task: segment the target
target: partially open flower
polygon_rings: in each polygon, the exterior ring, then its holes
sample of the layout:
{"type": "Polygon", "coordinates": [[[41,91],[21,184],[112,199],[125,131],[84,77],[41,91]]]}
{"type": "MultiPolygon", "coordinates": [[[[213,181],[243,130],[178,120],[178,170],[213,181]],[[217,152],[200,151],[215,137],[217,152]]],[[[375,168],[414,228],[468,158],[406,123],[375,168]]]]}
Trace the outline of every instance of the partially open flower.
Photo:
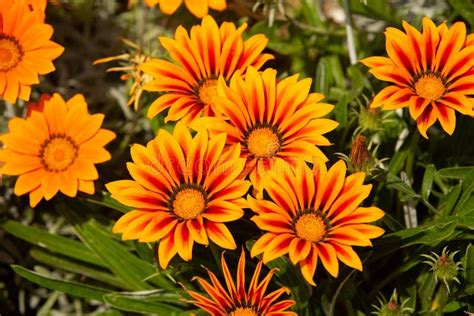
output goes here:
{"type": "Polygon", "coordinates": [[[139,67],[151,58],[148,55],[144,53],[142,48],[137,44],[127,39],[122,39],[125,45],[129,48],[129,52],[120,55],[103,58],[94,61],[94,65],[112,62],[113,61],[119,61],[121,65],[118,67],[112,67],[107,69],[107,72],[123,72],[120,78],[124,81],[131,79],[133,81],[129,91],[129,99],[128,104],[129,106],[133,104],[135,110],[137,110],[139,106],[141,96],[143,92],[143,86],[152,80],[152,77],[141,71],[139,67]]]}
{"type": "Polygon", "coordinates": [[[454,281],[460,284],[460,282],[457,276],[458,271],[462,269],[462,263],[454,261],[454,256],[460,251],[457,251],[450,253],[445,246],[442,251],[441,255],[436,254],[435,252],[431,252],[432,255],[423,254],[421,255],[429,260],[423,262],[431,266],[431,271],[433,271],[435,279],[438,280],[442,280],[445,285],[446,285],[448,292],[450,291],[449,284],[450,281],[454,281]]]}
{"type": "Polygon", "coordinates": [[[389,301],[387,301],[384,296],[378,297],[379,305],[371,305],[376,310],[370,313],[372,314],[382,316],[395,316],[410,315],[413,313],[413,309],[406,306],[410,298],[403,299],[400,303],[396,289],[394,289],[389,301]]]}
{"type": "Polygon", "coordinates": [[[209,298],[193,291],[188,291],[188,294],[194,299],[189,302],[201,308],[214,316],[228,315],[231,316],[252,316],[267,315],[296,316],[296,313],[287,310],[296,303],[295,301],[287,299],[282,300],[280,297],[285,294],[289,294],[289,289],[282,287],[270,293],[266,294],[267,289],[274,274],[277,269],[272,269],[267,276],[260,280],[260,275],[263,265],[261,259],[255,269],[251,280],[248,286],[246,286],[245,277],[245,251],[242,249],[235,280],[232,277],[228,267],[223,252],[221,258],[221,263],[227,288],[226,290],[217,279],[216,275],[208,269],[208,273],[212,284],[200,277],[196,278],[205,291],[209,294],[209,298]]]}

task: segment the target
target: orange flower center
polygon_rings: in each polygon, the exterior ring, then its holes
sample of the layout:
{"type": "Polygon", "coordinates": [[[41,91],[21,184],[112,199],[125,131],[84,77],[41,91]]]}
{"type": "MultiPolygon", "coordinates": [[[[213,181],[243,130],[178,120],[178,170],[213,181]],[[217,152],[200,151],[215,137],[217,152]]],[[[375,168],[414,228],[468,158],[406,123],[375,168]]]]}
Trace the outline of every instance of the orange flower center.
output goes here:
{"type": "Polygon", "coordinates": [[[53,172],[61,172],[66,170],[72,165],[76,158],[78,153],[78,147],[70,137],[62,135],[55,135],[50,139],[46,140],[44,144],[42,145],[40,155],[46,170],[53,172]]]}
{"type": "Polygon", "coordinates": [[[239,307],[231,312],[229,315],[232,316],[258,316],[258,315],[252,308],[246,307],[239,307]]]}
{"type": "Polygon", "coordinates": [[[312,213],[308,213],[303,215],[298,218],[294,226],[296,235],[300,238],[310,242],[316,243],[324,239],[325,234],[326,236],[327,228],[324,219],[320,216],[316,214],[312,213]]]}
{"type": "Polygon", "coordinates": [[[199,99],[203,104],[208,105],[212,105],[215,101],[217,97],[217,80],[212,79],[208,79],[202,83],[198,89],[198,95],[199,99]]]}
{"type": "Polygon", "coordinates": [[[249,152],[258,158],[269,158],[273,156],[278,152],[281,146],[281,142],[279,136],[272,128],[268,127],[259,127],[252,130],[248,135],[246,139],[246,145],[249,152]]]}
{"type": "Polygon", "coordinates": [[[21,60],[23,56],[23,50],[20,44],[15,38],[5,34],[0,34],[0,71],[6,72],[15,67],[21,60]]]}
{"type": "Polygon", "coordinates": [[[204,195],[200,190],[192,188],[186,188],[177,192],[172,201],[172,210],[176,216],[184,220],[193,219],[203,212],[206,206],[206,199],[204,195]]]}
{"type": "Polygon", "coordinates": [[[415,90],[418,95],[423,98],[433,101],[438,99],[444,95],[446,88],[441,78],[433,74],[428,74],[420,77],[415,83],[415,90]]]}

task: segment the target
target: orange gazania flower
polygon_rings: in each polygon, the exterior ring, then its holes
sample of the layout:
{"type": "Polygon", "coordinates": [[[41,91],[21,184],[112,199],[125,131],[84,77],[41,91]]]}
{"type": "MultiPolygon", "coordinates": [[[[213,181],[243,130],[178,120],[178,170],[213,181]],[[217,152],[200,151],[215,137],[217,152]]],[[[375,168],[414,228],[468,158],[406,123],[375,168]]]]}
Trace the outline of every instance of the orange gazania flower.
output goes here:
{"type": "MultiPolygon", "coordinates": [[[[226,0],[184,0],[185,5],[192,14],[198,18],[202,18],[208,14],[209,7],[210,8],[218,11],[222,11],[226,9],[226,0]]],[[[183,0],[145,0],[145,2],[149,7],[153,7],[158,4],[160,5],[160,9],[164,14],[171,15],[179,8],[183,1],[183,0]]]]}
{"type": "Polygon", "coordinates": [[[242,156],[247,159],[246,170],[256,190],[260,190],[266,171],[273,168],[276,161],[284,161],[290,164],[297,160],[301,160],[313,163],[326,162],[327,158],[318,146],[330,146],[330,142],[322,135],[336,128],[337,121],[321,118],[331,112],[335,106],[319,102],[325,97],[318,93],[309,93],[311,86],[311,79],[306,79],[299,81],[297,75],[278,81],[276,79],[276,70],[268,69],[260,74],[254,67],[249,67],[244,79],[240,74],[236,74],[232,79],[228,87],[224,80],[220,80],[218,88],[220,97],[216,109],[216,117],[204,117],[197,120],[192,124],[193,128],[198,129],[202,127],[208,128],[212,133],[224,132],[228,134],[228,144],[240,143],[242,147],[242,156]]]}
{"type": "Polygon", "coordinates": [[[39,10],[44,12],[46,8],[47,4],[47,0],[27,0],[27,2],[31,10],[39,10]]]}
{"type": "Polygon", "coordinates": [[[31,85],[39,83],[38,75],[42,75],[52,72],[55,68],[51,61],[61,55],[64,49],[59,45],[49,40],[53,33],[53,28],[49,25],[44,23],[44,13],[39,10],[30,10],[25,0],[2,0],[0,3],[0,95],[9,102],[14,103],[19,98],[23,100],[29,100],[31,89],[31,85]]]}
{"type": "Polygon", "coordinates": [[[474,34],[466,35],[466,25],[459,21],[449,28],[443,23],[437,27],[430,18],[424,18],[422,33],[404,21],[403,26],[406,33],[394,28],[386,28],[386,44],[388,57],[372,57],[361,60],[364,64],[371,68],[370,72],[379,79],[394,84],[385,88],[376,95],[370,107],[382,107],[386,109],[393,109],[408,107],[410,114],[417,122],[418,129],[423,136],[427,138],[426,130],[439,120],[443,129],[451,135],[455,129],[456,121],[456,111],[466,115],[473,115],[474,99],[467,95],[474,95],[474,34]]]}
{"type": "Polygon", "coordinates": [[[113,229],[113,233],[122,233],[122,240],[137,239],[141,242],[151,242],[160,241],[158,252],[159,261],[162,268],[166,268],[170,260],[178,253],[184,261],[191,260],[194,242],[205,245],[209,244],[209,239],[219,246],[228,249],[236,249],[232,235],[224,223],[237,220],[244,215],[243,208],[245,201],[242,197],[249,189],[250,183],[237,178],[244,168],[245,161],[240,157],[240,147],[236,146],[230,150],[223,152],[226,139],[226,134],[218,135],[210,140],[206,131],[198,132],[193,139],[183,123],[179,122],[176,126],[172,135],[161,129],[156,138],[148,143],[146,147],[139,145],[134,145],[131,150],[133,162],[127,164],[130,173],[134,180],[123,180],[110,183],[106,186],[114,198],[123,204],[136,209],[120,217],[113,229]]]}
{"type": "Polygon", "coordinates": [[[188,122],[193,120],[203,112],[207,115],[213,114],[210,107],[215,100],[217,93],[216,85],[218,77],[222,76],[228,81],[235,72],[244,72],[248,66],[254,66],[257,70],[267,61],[273,57],[268,54],[261,54],[267,43],[267,38],[262,34],[253,36],[246,41],[242,40],[242,33],[247,28],[246,23],[237,29],[234,24],[225,21],[220,28],[212,17],[206,16],[203,20],[201,25],[197,25],[192,28],[190,34],[181,26],[176,31],[175,39],[160,37],[161,43],[177,64],[159,59],[153,59],[142,65],[141,70],[155,78],[143,88],[152,91],[166,92],[151,105],[148,112],[148,117],[152,118],[169,107],[168,115],[165,121],[175,121],[183,119],[188,122]]]}
{"type": "Polygon", "coordinates": [[[103,147],[116,137],[111,131],[100,128],[104,118],[103,114],[89,115],[86,102],[82,95],[77,95],[66,102],[59,94],[55,94],[50,98],[44,98],[44,104],[33,108],[28,118],[13,118],[9,123],[9,133],[2,135],[2,141],[7,148],[0,150],[0,160],[5,163],[2,169],[2,174],[18,176],[14,190],[16,195],[30,194],[30,204],[33,208],[44,198],[48,201],[60,191],[69,197],[76,197],[78,190],[92,195],[95,191],[93,181],[99,178],[94,164],[100,163],[110,160],[111,156],[103,147]]]}
{"type": "Polygon", "coordinates": [[[296,316],[297,314],[287,310],[296,303],[292,300],[278,300],[283,293],[289,294],[289,289],[285,288],[281,288],[271,293],[265,295],[267,288],[276,269],[271,269],[269,273],[263,280],[259,281],[262,265],[262,261],[260,260],[255,270],[248,289],[245,284],[245,253],[243,249],[238,264],[236,282],[235,284],[224,257],[224,253],[222,253],[221,260],[222,268],[227,288],[227,292],[221,284],[214,273],[209,270],[208,271],[212,284],[199,277],[196,278],[204,290],[209,294],[210,298],[204,296],[196,292],[191,291],[187,291],[194,300],[189,302],[215,316],[220,316],[224,315],[233,316],[255,316],[262,315],[285,316],[296,316]]]}
{"type": "Polygon", "coordinates": [[[247,201],[250,207],[256,214],[252,219],[260,229],[268,232],[261,236],[254,245],[251,251],[252,257],[263,253],[264,263],[289,253],[289,257],[293,265],[299,263],[302,274],[309,284],[315,286],[313,278],[319,258],[327,271],[336,278],[338,274],[338,259],[347,265],[362,271],[362,262],[351,246],[371,246],[371,239],[381,236],[384,232],[382,228],[365,224],[380,219],[385,214],[378,207],[359,207],[360,203],[367,198],[371,190],[371,185],[363,185],[365,174],[361,172],[346,177],[346,164],[341,160],[327,170],[324,164],[317,164],[312,171],[304,163],[293,169],[280,166],[270,173],[264,189],[271,199],[255,199],[249,196],[247,201]]]}

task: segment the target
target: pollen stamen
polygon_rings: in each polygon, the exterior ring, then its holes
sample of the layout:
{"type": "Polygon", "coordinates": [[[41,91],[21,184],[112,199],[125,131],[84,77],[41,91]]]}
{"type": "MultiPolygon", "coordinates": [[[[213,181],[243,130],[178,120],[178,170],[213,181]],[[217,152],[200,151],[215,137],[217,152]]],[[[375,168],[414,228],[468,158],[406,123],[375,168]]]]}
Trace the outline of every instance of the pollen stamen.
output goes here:
{"type": "Polygon", "coordinates": [[[78,147],[75,143],[70,137],[60,134],[56,135],[52,135],[52,137],[44,142],[41,147],[40,154],[45,169],[51,172],[61,172],[67,170],[74,162],[77,157],[78,153],[78,147]]]}
{"type": "Polygon", "coordinates": [[[246,141],[245,139],[246,146],[249,152],[257,158],[270,158],[274,156],[278,153],[281,148],[281,138],[277,131],[271,127],[265,126],[257,126],[250,130],[247,134],[246,141]]]}
{"type": "Polygon", "coordinates": [[[199,87],[197,93],[197,95],[202,104],[207,105],[212,105],[215,101],[218,95],[217,90],[217,80],[213,79],[208,79],[203,82],[199,87]]]}
{"type": "Polygon", "coordinates": [[[205,209],[207,204],[207,200],[205,194],[199,189],[191,187],[183,187],[178,190],[172,197],[170,204],[171,211],[179,218],[185,220],[193,219],[202,213],[205,209]]]}
{"type": "Polygon", "coordinates": [[[317,243],[323,240],[327,232],[327,228],[325,220],[317,214],[313,213],[307,213],[300,216],[296,221],[294,225],[294,229],[297,236],[300,238],[313,243],[317,243]]]}
{"type": "Polygon", "coordinates": [[[231,312],[230,311],[229,316],[258,316],[258,314],[253,308],[247,307],[238,307],[231,312]]]}
{"type": "Polygon", "coordinates": [[[24,54],[22,46],[19,43],[17,39],[11,36],[4,34],[0,34],[0,71],[7,72],[15,67],[20,63],[22,59],[24,54]]]}
{"type": "Polygon", "coordinates": [[[427,99],[431,101],[435,101],[442,97],[446,91],[446,87],[443,81],[440,77],[435,74],[428,73],[422,76],[417,79],[414,85],[415,91],[420,97],[427,99]]]}

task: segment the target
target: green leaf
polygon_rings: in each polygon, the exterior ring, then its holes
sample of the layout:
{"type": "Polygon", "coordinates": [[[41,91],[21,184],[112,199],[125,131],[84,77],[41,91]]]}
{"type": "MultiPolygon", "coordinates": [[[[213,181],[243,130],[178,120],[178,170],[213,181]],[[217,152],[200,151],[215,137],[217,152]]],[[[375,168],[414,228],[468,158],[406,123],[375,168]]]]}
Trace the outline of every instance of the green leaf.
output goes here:
{"type": "Polygon", "coordinates": [[[342,129],[342,128],[346,127],[348,119],[348,100],[347,93],[344,93],[337,103],[333,111],[334,114],[337,122],[339,123],[338,129],[342,129]]]}
{"type": "Polygon", "coordinates": [[[170,303],[174,305],[185,306],[183,307],[189,306],[189,303],[181,300],[185,297],[186,292],[181,289],[176,289],[172,291],[165,291],[161,289],[156,290],[139,291],[131,292],[118,292],[110,294],[111,295],[122,298],[126,298],[148,302],[153,302],[170,303]]]}
{"type": "MultiPolygon", "coordinates": [[[[455,214],[458,215],[464,215],[469,213],[474,210],[474,182],[472,182],[467,184],[457,204],[455,214]]],[[[463,188],[466,181],[466,179],[464,183],[463,184],[463,188]]]]}
{"type": "Polygon", "coordinates": [[[452,187],[448,194],[444,195],[440,200],[438,208],[439,213],[443,216],[446,216],[451,215],[455,205],[458,200],[459,196],[461,193],[462,188],[461,184],[455,185],[457,186],[452,187]]]}
{"type": "Polygon", "coordinates": [[[463,265],[464,271],[464,275],[465,281],[469,283],[474,284],[474,246],[471,244],[469,244],[466,249],[466,253],[465,253],[463,265]]]}
{"type": "Polygon", "coordinates": [[[347,70],[347,74],[351,82],[351,86],[349,102],[353,100],[359,96],[362,92],[364,88],[365,81],[365,77],[364,76],[357,66],[350,66],[347,70]]]}
{"type": "Polygon", "coordinates": [[[406,183],[398,177],[390,173],[387,176],[387,187],[391,189],[394,189],[405,195],[410,197],[410,199],[419,197],[419,195],[406,183]]]}
{"type": "Polygon", "coordinates": [[[111,285],[117,287],[122,288],[126,286],[122,281],[113,275],[107,272],[102,269],[98,270],[93,265],[86,264],[73,260],[67,258],[59,255],[55,255],[47,251],[37,248],[35,248],[30,251],[31,256],[37,261],[51,266],[60,269],[76,273],[111,285]]]}
{"type": "MultiPolygon", "coordinates": [[[[106,237],[107,233],[102,231],[92,220],[86,221],[73,211],[63,206],[58,209],[75,228],[83,241],[90,249],[100,256],[110,270],[127,285],[126,289],[133,290],[138,290],[151,289],[151,286],[143,280],[149,276],[158,272],[153,265],[140,259],[131,253],[128,248],[116,241],[106,237]]],[[[156,275],[153,279],[161,287],[169,289],[174,287],[165,275],[156,275]]]]}
{"type": "Polygon", "coordinates": [[[353,13],[360,14],[371,18],[372,19],[378,19],[392,22],[396,22],[400,23],[393,12],[397,12],[385,1],[375,0],[367,0],[366,5],[360,0],[350,0],[350,11],[353,13]]]}
{"type": "Polygon", "coordinates": [[[439,175],[443,178],[456,179],[463,179],[467,176],[472,172],[474,172],[474,167],[452,167],[450,168],[445,168],[438,171],[439,175]]]}
{"type": "Polygon", "coordinates": [[[92,300],[103,301],[103,296],[111,291],[102,288],[85,285],[74,282],[68,281],[52,278],[43,274],[33,271],[27,269],[23,267],[16,265],[11,265],[12,269],[20,276],[28,280],[41,286],[52,290],[56,290],[70,295],[87,299],[92,300]]]}
{"type": "Polygon", "coordinates": [[[37,228],[23,225],[15,221],[9,220],[1,224],[1,227],[7,232],[34,245],[47,249],[53,252],[58,253],[71,258],[101,266],[105,266],[105,264],[100,257],[96,255],[81,243],[72,239],[52,234],[37,228]]]}
{"type": "Polygon", "coordinates": [[[451,5],[456,12],[457,13],[461,16],[472,26],[474,22],[474,4],[472,1],[460,0],[449,0],[450,5],[451,5]]]}
{"type": "Polygon", "coordinates": [[[322,57],[319,61],[317,66],[316,68],[315,87],[315,91],[319,92],[327,96],[329,95],[329,91],[332,84],[333,80],[332,74],[330,70],[330,66],[328,61],[326,57],[322,57]]]}
{"type": "Polygon", "coordinates": [[[107,207],[118,211],[122,213],[126,213],[134,209],[129,207],[128,207],[120,203],[116,200],[111,197],[109,193],[103,192],[102,191],[103,197],[100,201],[100,199],[90,198],[89,197],[84,199],[86,201],[95,204],[107,207]]]}
{"type": "Polygon", "coordinates": [[[427,201],[430,195],[433,183],[436,170],[435,166],[433,164],[429,164],[425,170],[425,171],[422,182],[421,194],[423,199],[427,201]]]}
{"type": "Polygon", "coordinates": [[[105,302],[111,305],[111,306],[120,310],[131,312],[147,314],[168,315],[178,315],[184,311],[180,308],[163,303],[156,303],[133,298],[119,294],[112,293],[104,296],[105,302]]]}

